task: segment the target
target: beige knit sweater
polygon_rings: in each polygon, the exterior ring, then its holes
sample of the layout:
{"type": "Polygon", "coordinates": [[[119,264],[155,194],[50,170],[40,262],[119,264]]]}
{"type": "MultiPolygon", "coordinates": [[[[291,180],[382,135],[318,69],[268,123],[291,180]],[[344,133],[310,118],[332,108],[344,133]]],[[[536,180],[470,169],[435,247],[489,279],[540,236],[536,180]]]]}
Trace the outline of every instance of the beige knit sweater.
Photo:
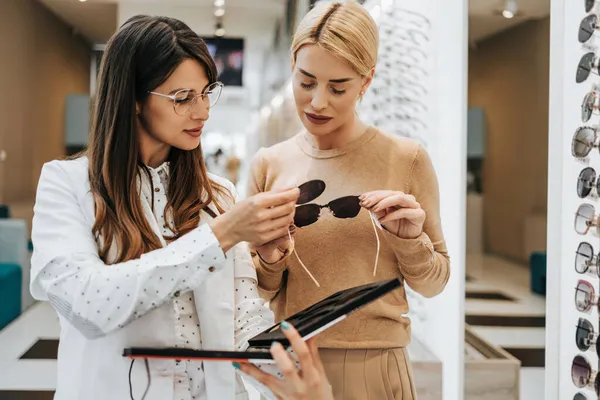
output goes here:
{"type": "MultiPolygon", "coordinates": [[[[402,239],[386,231],[379,231],[381,246],[376,277],[373,273],[377,247],[375,233],[367,210],[362,209],[355,218],[337,219],[325,207],[316,223],[298,229],[295,238],[295,247],[299,257],[321,285],[317,287],[292,253],[275,264],[266,264],[253,250],[253,257],[257,270],[261,294],[270,301],[277,320],[281,320],[340,290],[381,280],[399,277],[411,288],[427,297],[435,296],[444,289],[450,275],[450,264],[440,222],[438,183],[432,163],[425,149],[414,140],[392,136],[371,127],[356,140],[341,148],[321,150],[312,147],[308,133],[302,133],[273,147],[260,149],[252,161],[248,195],[318,179],[326,184],[323,194],[310,202],[324,205],[337,198],[381,189],[402,191],[414,195],[426,213],[424,232],[417,239],[402,239]]],[[[406,346],[410,341],[410,320],[404,316],[409,310],[404,287],[357,311],[349,318],[320,334],[318,341],[320,348],[389,348],[406,346]]]]}

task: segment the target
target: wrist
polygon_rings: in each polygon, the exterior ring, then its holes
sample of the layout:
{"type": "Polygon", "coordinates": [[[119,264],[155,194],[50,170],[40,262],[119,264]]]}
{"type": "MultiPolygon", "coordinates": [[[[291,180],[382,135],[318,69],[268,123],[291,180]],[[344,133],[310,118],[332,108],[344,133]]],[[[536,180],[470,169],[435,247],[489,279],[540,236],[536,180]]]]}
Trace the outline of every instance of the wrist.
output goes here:
{"type": "Polygon", "coordinates": [[[289,252],[289,250],[281,251],[277,246],[273,249],[257,249],[256,251],[259,257],[264,263],[269,264],[275,264],[285,258],[289,252]]]}
{"type": "Polygon", "coordinates": [[[228,226],[227,221],[223,219],[224,213],[218,217],[209,221],[209,225],[213,233],[217,239],[224,253],[226,253],[234,246],[239,242],[232,231],[231,227],[228,226]]]}

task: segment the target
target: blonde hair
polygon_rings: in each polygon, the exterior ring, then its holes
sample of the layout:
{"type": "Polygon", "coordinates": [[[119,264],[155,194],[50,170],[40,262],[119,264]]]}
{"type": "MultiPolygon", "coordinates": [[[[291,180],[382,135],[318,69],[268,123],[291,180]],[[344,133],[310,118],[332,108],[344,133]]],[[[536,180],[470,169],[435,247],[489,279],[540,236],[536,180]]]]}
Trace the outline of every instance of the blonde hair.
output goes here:
{"type": "Polygon", "coordinates": [[[378,54],[378,28],[372,17],[361,5],[354,1],[337,1],[328,3],[318,3],[300,22],[292,40],[291,51],[291,57],[292,67],[294,67],[297,53],[302,46],[311,44],[320,46],[330,52],[335,56],[347,62],[360,76],[366,76],[375,67],[378,54]]]}

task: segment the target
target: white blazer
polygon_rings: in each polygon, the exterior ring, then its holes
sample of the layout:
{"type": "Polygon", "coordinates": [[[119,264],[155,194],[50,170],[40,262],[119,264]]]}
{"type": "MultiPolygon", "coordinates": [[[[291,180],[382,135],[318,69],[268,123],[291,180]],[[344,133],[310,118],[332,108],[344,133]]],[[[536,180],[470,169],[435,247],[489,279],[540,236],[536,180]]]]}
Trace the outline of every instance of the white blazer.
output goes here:
{"type": "MultiPolygon", "coordinates": [[[[201,332],[202,348],[228,350],[245,349],[249,338],[273,324],[273,314],[254,290],[255,296],[236,303],[234,281],[242,279],[256,285],[256,273],[246,244],[238,244],[224,255],[208,224],[201,223],[197,229],[160,249],[145,254],[139,259],[107,266],[98,256],[98,244],[92,233],[95,215],[88,174],[88,162],[86,157],[69,161],[53,161],[44,165],[38,185],[32,228],[33,251],[30,289],[34,298],[50,302],[59,315],[61,330],[58,363],[56,400],[83,400],[130,399],[129,369],[132,361],[122,356],[123,349],[131,346],[170,347],[175,343],[173,300],[182,293],[192,290],[201,332]]],[[[247,399],[247,394],[236,372],[229,362],[208,362],[203,364],[206,395],[209,400],[247,399]]],[[[151,385],[145,400],[170,400],[174,398],[175,360],[150,360],[151,385]]],[[[139,400],[146,389],[148,379],[144,362],[139,360],[132,365],[131,380],[134,400],[139,400]]],[[[140,193],[147,217],[157,235],[162,237],[150,204],[144,201],[144,186],[142,181],[140,193]]],[[[210,177],[234,191],[234,186],[223,178],[210,177]]]]}

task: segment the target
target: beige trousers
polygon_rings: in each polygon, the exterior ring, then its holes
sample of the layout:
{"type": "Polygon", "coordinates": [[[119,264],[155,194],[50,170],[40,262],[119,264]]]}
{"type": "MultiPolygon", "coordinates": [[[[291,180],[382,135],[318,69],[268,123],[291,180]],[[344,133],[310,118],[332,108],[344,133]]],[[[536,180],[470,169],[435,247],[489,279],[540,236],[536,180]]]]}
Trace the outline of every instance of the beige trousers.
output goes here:
{"type": "Polygon", "coordinates": [[[335,400],[416,400],[417,398],[413,382],[412,370],[406,349],[401,347],[391,349],[320,349],[320,353],[327,376],[332,386],[335,400]]]}

